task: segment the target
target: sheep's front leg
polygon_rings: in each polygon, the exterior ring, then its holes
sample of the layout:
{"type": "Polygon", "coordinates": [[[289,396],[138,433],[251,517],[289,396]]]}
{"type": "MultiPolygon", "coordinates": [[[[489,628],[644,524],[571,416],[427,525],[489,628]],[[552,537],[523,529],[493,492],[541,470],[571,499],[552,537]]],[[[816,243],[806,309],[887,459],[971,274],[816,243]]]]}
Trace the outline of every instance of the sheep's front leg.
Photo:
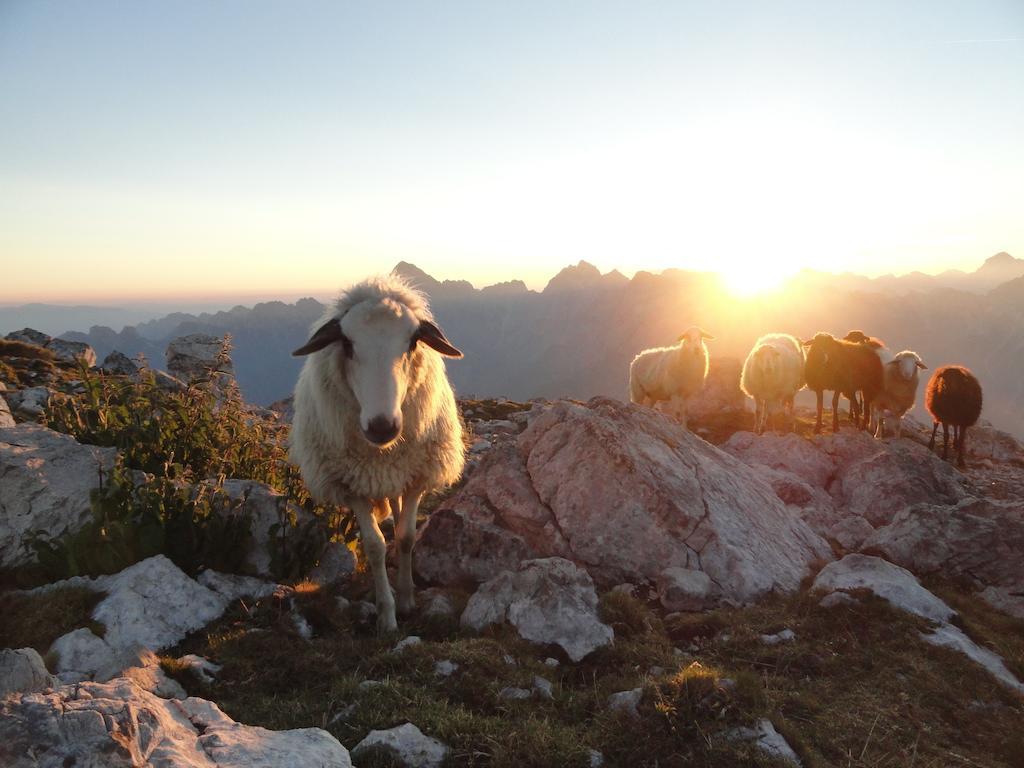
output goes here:
{"type": "Polygon", "coordinates": [[[397,632],[397,622],[395,612],[395,601],[392,594],[385,563],[386,549],[385,539],[377,523],[372,504],[367,500],[360,500],[350,505],[355,514],[360,530],[363,549],[369,562],[374,584],[378,633],[383,634],[397,632]]]}
{"type": "Polygon", "coordinates": [[[687,399],[681,396],[675,396],[672,400],[673,409],[677,419],[683,429],[688,429],[687,399]]]}
{"type": "Polygon", "coordinates": [[[398,570],[397,605],[399,614],[406,615],[412,612],[415,607],[415,589],[412,573],[412,556],[415,540],[418,507],[423,494],[421,491],[410,491],[403,496],[402,509],[396,528],[396,537],[399,556],[398,570]]]}

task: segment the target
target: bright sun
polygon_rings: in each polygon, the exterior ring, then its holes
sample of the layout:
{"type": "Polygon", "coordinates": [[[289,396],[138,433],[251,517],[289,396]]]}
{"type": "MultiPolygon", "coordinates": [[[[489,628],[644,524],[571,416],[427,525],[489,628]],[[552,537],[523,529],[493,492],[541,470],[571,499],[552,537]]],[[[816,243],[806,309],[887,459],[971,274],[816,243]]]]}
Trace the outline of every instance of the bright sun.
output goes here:
{"type": "Polygon", "coordinates": [[[778,290],[793,273],[783,270],[771,262],[762,264],[746,262],[719,271],[725,290],[732,296],[736,298],[748,298],[778,290]]]}

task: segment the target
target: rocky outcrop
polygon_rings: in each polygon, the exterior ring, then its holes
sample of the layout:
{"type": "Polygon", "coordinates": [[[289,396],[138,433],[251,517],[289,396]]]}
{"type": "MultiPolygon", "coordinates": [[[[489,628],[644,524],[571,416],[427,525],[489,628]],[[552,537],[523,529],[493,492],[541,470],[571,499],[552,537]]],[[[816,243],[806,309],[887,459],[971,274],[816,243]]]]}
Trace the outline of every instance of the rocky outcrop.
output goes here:
{"type": "Polygon", "coordinates": [[[51,537],[79,530],[91,517],[90,493],[99,485],[100,472],[109,472],[116,461],[116,449],[82,445],[70,437],[34,424],[25,424],[0,430],[0,566],[10,567],[32,562],[36,555],[23,546],[33,532],[41,531],[51,537]]]}
{"type": "Polygon", "coordinates": [[[191,579],[162,554],[135,564],[117,574],[92,578],[77,577],[41,589],[50,589],[64,585],[92,589],[107,594],[93,610],[91,618],[106,627],[102,638],[86,628],[77,629],[57,639],[51,649],[56,659],[56,672],[66,681],[89,679],[106,680],[137,664],[140,650],[158,651],[173,645],[220,616],[230,603],[230,598],[191,579]]]}
{"type": "Polygon", "coordinates": [[[54,393],[48,386],[37,386],[16,390],[6,391],[3,396],[6,400],[12,412],[23,419],[36,421],[42,416],[54,393]]]}
{"type": "Polygon", "coordinates": [[[100,372],[110,375],[135,376],[139,373],[139,366],[131,359],[122,353],[115,350],[108,354],[99,367],[100,372]]]}
{"type": "Polygon", "coordinates": [[[830,557],[830,549],[776,494],[757,472],[652,410],[597,397],[585,405],[559,401],[535,417],[514,443],[497,447],[487,453],[465,487],[437,511],[421,530],[415,559],[420,576],[436,582],[480,581],[515,566],[525,558],[559,556],[577,562],[602,586],[656,579],[667,566],[702,571],[714,583],[717,599],[746,602],[772,590],[795,590],[813,560],[830,557]]]}
{"type": "Polygon", "coordinates": [[[57,768],[70,765],[116,767],[152,766],[156,768],[271,768],[284,765],[313,765],[325,768],[352,768],[348,752],[332,735],[316,727],[277,732],[236,723],[211,702],[194,697],[182,700],[164,699],[147,692],[128,679],[120,678],[109,682],[68,685],[49,693],[19,694],[0,702],[0,763],[8,768],[57,768]]]}
{"type": "Polygon", "coordinates": [[[717,418],[732,416],[744,413],[746,409],[747,398],[740,388],[740,381],[743,363],[737,358],[712,356],[709,363],[709,369],[702,391],[689,401],[687,406],[688,416],[696,422],[712,417],[717,418]]]}
{"type": "Polygon", "coordinates": [[[929,631],[920,633],[921,640],[930,644],[958,651],[991,673],[999,682],[1017,692],[1024,693],[1024,685],[1006,666],[998,655],[974,642],[963,630],[951,623],[957,614],[948,604],[923,587],[913,574],[903,568],[876,557],[852,554],[836,562],[831,563],[820,572],[814,581],[813,588],[831,595],[837,593],[854,593],[858,590],[867,590],[884,599],[898,609],[928,620],[934,624],[929,631]]]}
{"type": "Polygon", "coordinates": [[[94,349],[88,344],[56,338],[30,328],[26,328],[19,331],[9,333],[5,338],[9,340],[33,344],[51,350],[59,361],[67,363],[79,363],[89,367],[95,366],[96,360],[96,354],[94,349]]]}
{"type": "Polygon", "coordinates": [[[889,524],[898,513],[923,500],[938,504],[956,504],[975,493],[973,486],[961,473],[922,446],[908,440],[885,442],[875,440],[865,432],[845,430],[835,435],[818,436],[810,440],[794,434],[757,436],[749,432],[738,432],[723,445],[723,449],[765,474],[779,498],[802,515],[815,531],[846,549],[857,549],[875,529],[889,524]]]}
{"type": "Polygon", "coordinates": [[[176,338],[170,342],[166,351],[167,372],[187,383],[207,378],[215,374],[233,374],[233,367],[229,357],[221,358],[221,350],[224,342],[223,338],[205,334],[198,333],[176,338]]]}
{"type": "Polygon", "coordinates": [[[461,618],[462,626],[478,631],[488,626],[508,621],[527,641],[544,645],[557,645],[574,661],[579,661],[593,651],[610,643],[614,636],[611,628],[601,622],[597,613],[598,598],[592,581],[586,572],[563,558],[547,558],[525,562],[515,571],[505,571],[481,586],[468,602],[461,618]]]}

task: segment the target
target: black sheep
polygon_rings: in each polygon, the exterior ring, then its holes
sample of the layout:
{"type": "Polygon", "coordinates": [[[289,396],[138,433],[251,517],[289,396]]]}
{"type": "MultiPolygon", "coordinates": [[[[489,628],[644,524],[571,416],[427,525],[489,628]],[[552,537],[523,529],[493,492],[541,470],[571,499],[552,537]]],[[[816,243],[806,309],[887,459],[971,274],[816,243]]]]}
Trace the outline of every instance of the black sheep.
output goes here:
{"type": "Polygon", "coordinates": [[[957,452],[957,463],[959,467],[965,467],[964,456],[967,429],[978,421],[982,410],[983,398],[980,382],[967,367],[951,365],[938,368],[929,381],[926,392],[925,405],[933,420],[933,430],[929,446],[930,451],[934,449],[938,425],[942,423],[944,436],[943,458],[948,459],[950,425],[954,430],[954,447],[957,452]]]}

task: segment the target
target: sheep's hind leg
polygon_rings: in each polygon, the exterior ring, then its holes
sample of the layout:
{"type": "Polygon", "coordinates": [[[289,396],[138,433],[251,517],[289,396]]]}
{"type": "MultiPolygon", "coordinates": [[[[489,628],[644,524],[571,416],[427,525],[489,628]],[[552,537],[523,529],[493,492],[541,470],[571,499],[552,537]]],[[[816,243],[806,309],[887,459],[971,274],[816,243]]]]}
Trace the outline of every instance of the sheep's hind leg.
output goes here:
{"type": "Polygon", "coordinates": [[[377,629],[380,634],[397,632],[397,621],[395,613],[395,602],[392,594],[385,563],[386,549],[385,539],[378,525],[372,504],[368,500],[362,499],[350,504],[359,525],[363,550],[369,562],[373,579],[377,612],[377,629]]]}
{"type": "Polygon", "coordinates": [[[821,434],[823,427],[823,390],[816,390],[816,403],[817,407],[815,428],[814,431],[815,434],[821,434]]]}
{"type": "Polygon", "coordinates": [[[399,614],[407,615],[415,609],[415,588],[412,575],[412,555],[415,539],[418,507],[423,494],[419,491],[411,491],[404,494],[401,512],[396,529],[396,538],[399,557],[398,566],[397,607],[399,614]]]}
{"type": "Polygon", "coordinates": [[[833,433],[839,433],[839,402],[841,394],[840,390],[835,390],[833,396],[832,405],[833,427],[833,433]]]}
{"type": "Polygon", "coordinates": [[[936,420],[933,424],[933,430],[930,441],[928,447],[929,451],[933,451],[935,447],[936,437],[937,431],[940,423],[936,420]]]}

